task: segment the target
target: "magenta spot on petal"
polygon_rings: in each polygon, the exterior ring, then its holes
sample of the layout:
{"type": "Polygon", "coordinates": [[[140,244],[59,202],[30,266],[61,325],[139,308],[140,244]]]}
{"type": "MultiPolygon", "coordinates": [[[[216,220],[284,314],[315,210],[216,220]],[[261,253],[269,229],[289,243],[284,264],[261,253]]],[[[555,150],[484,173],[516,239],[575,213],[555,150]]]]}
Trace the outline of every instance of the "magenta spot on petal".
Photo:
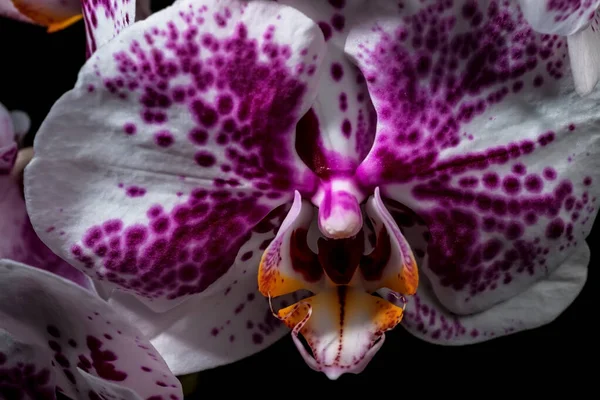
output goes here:
{"type": "Polygon", "coordinates": [[[344,71],[342,65],[338,63],[333,63],[331,66],[331,75],[334,81],[339,81],[342,79],[344,71]]]}
{"type": "Polygon", "coordinates": [[[215,157],[210,153],[206,152],[198,152],[197,154],[196,152],[195,160],[197,164],[203,167],[210,167],[214,165],[216,161],[215,157]]]}
{"type": "Polygon", "coordinates": [[[136,133],[137,129],[135,124],[131,123],[126,123],[123,128],[124,132],[129,135],[133,135],[136,133]]]}
{"type": "Polygon", "coordinates": [[[262,343],[263,343],[264,339],[263,335],[262,335],[258,333],[254,333],[252,336],[253,343],[258,345],[262,343]]]}
{"type": "Polygon", "coordinates": [[[330,39],[332,35],[332,30],[330,25],[326,22],[319,22],[318,25],[322,32],[326,41],[330,39]]]}
{"type": "Polygon", "coordinates": [[[166,148],[171,146],[174,142],[174,138],[172,134],[168,131],[164,130],[159,132],[155,134],[155,143],[160,147],[166,148]]]}

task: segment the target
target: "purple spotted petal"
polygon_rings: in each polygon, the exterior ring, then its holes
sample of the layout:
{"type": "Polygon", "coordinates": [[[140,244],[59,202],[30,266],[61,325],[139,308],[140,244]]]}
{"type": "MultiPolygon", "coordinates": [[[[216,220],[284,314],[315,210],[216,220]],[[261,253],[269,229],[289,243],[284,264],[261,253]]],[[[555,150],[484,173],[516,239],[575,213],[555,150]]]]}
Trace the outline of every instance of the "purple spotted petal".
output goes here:
{"type": "Polygon", "coordinates": [[[98,51],[82,69],[77,86],[58,101],[36,137],[36,156],[26,172],[27,203],[37,232],[53,250],[96,279],[105,280],[150,302],[154,310],[170,308],[186,296],[204,291],[229,269],[254,226],[275,208],[293,199],[293,188],[310,195],[316,181],[294,151],[295,125],[314,100],[316,80],[306,72],[298,73],[298,64],[318,65],[324,49],[322,34],[314,23],[294,9],[273,3],[228,1],[218,2],[182,1],[139,22],[98,51]]]}
{"type": "Polygon", "coordinates": [[[93,286],[89,278],[80,271],[70,265],[55,254],[42,242],[35,232],[31,224],[26,211],[25,204],[19,185],[11,176],[0,176],[0,259],[7,259],[33,266],[53,273],[70,280],[92,291],[93,286]]]}
{"type": "Polygon", "coordinates": [[[438,302],[427,281],[421,282],[421,286],[417,295],[409,299],[402,325],[414,335],[430,342],[451,345],[471,344],[541,326],[551,322],[569,306],[581,291],[587,279],[587,266],[590,260],[590,252],[588,246],[581,243],[561,265],[544,279],[537,282],[522,292],[504,302],[495,305],[479,313],[461,316],[450,313],[438,302]]]}
{"type": "MultiPolygon", "coordinates": [[[[274,237],[278,228],[286,214],[287,208],[281,208],[268,220],[260,224],[240,250],[233,266],[223,278],[225,285],[223,289],[208,297],[193,297],[188,301],[164,313],[154,313],[131,295],[117,292],[108,300],[110,304],[142,331],[164,358],[173,373],[177,375],[191,373],[234,362],[268,347],[290,331],[273,316],[267,299],[258,292],[257,285],[258,265],[264,250],[274,237]]],[[[274,299],[272,307],[276,310],[300,300],[300,292],[290,296],[274,299]]]]}
{"type": "MultiPolygon", "coordinates": [[[[372,144],[375,133],[375,116],[362,75],[343,51],[344,43],[348,32],[353,23],[354,17],[364,0],[341,2],[285,0],[279,2],[293,6],[318,23],[326,40],[327,48],[319,78],[317,97],[311,109],[299,123],[298,130],[304,132],[312,137],[301,136],[297,146],[300,154],[319,177],[326,179],[340,175],[351,175],[368,152],[372,144]]],[[[310,66],[300,66],[305,69],[310,66]]]]}
{"type": "Polygon", "coordinates": [[[535,34],[527,25],[516,6],[495,1],[463,1],[427,7],[415,1],[407,8],[396,10],[398,17],[379,24],[372,20],[349,36],[347,47],[365,73],[378,116],[377,137],[373,148],[358,170],[358,177],[367,186],[382,185],[382,197],[391,198],[411,208],[426,221],[431,237],[427,250],[428,256],[420,269],[430,280],[435,294],[443,306],[457,314],[481,312],[517,295],[554,272],[583,244],[597,212],[599,170],[598,92],[581,99],[575,92],[567,61],[566,40],[559,38],[535,34]]]}
{"type": "Polygon", "coordinates": [[[51,357],[43,351],[37,348],[18,341],[5,331],[0,328],[0,398],[4,399],[43,400],[54,400],[56,396],[55,389],[57,385],[55,376],[51,371],[51,357]]]}
{"type": "MultiPolygon", "coordinates": [[[[47,369],[51,374],[45,387],[55,379],[61,391],[73,398],[99,399],[104,398],[132,400],[145,399],[183,399],[180,383],[170,371],[162,358],[137,329],[131,326],[105,302],[95,295],[53,274],[10,261],[2,260],[0,266],[0,328],[27,345],[35,346],[35,353],[30,357],[38,374],[47,369]]],[[[0,340],[0,360],[14,368],[13,353],[5,354],[6,345],[14,349],[10,342],[0,340]]],[[[31,383],[8,377],[20,390],[28,390],[31,383]]]]}
{"type": "Polygon", "coordinates": [[[567,39],[570,60],[576,89],[580,94],[585,95],[589,94],[595,87],[600,79],[600,10],[598,10],[594,19],[590,25],[584,30],[569,36],[567,39]]]}
{"type": "Polygon", "coordinates": [[[600,0],[518,0],[522,11],[525,18],[536,31],[547,34],[570,35],[582,30],[590,23],[594,16],[595,11],[600,5],[600,0]]]}
{"type": "Polygon", "coordinates": [[[86,30],[86,50],[88,57],[98,49],[112,39],[127,27],[135,21],[136,5],[136,0],[81,0],[81,4],[86,30]]]}

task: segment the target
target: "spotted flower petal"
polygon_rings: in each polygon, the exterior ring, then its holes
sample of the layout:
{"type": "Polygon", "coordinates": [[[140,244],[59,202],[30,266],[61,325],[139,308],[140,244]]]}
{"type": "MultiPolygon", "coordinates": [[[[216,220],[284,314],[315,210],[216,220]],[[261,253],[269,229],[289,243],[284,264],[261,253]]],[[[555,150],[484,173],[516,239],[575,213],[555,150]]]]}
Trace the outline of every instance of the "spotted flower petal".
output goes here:
{"type": "Polygon", "coordinates": [[[422,217],[428,225],[430,237],[426,259],[421,269],[430,281],[436,297],[447,310],[460,315],[482,312],[521,293],[551,275],[583,244],[597,212],[598,187],[591,184],[599,179],[598,92],[581,99],[575,92],[567,61],[566,39],[533,33],[516,5],[497,1],[463,1],[431,5],[413,1],[400,8],[387,2],[372,2],[373,19],[365,18],[364,25],[350,34],[346,48],[364,72],[378,116],[377,136],[373,148],[356,173],[365,186],[382,188],[382,196],[406,205],[422,217]]]}
{"type": "Polygon", "coordinates": [[[324,49],[323,37],[316,24],[292,8],[273,3],[228,0],[216,2],[182,1],[131,26],[96,52],[81,70],[76,87],[57,102],[36,137],[36,155],[26,172],[26,197],[36,231],[53,250],[96,279],[105,280],[148,301],[155,310],[167,310],[188,295],[205,291],[229,269],[252,230],[270,211],[293,199],[293,188],[310,194],[316,184],[312,173],[294,152],[295,125],[314,100],[316,79],[296,68],[300,63],[319,65],[324,49]]]}
{"type": "MultiPolygon", "coordinates": [[[[532,329],[550,323],[565,309],[570,305],[581,291],[587,278],[587,267],[590,260],[590,252],[588,246],[581,243],[561,265],[544,279],[537,282],[518,295],[476,314],[462,316],[453,314],[440,305],[427,282],[422,282],[418,294],[409,299],[402,325],[414,335],[430,342],[448,345],[472,344],[528,329],[532,329]]],[[[393,302],[395,297],[390,298],[393,302]]]]}
{"type": "Polygon", "coordinates": [[[0,329],[12,336],[13,341],[0,340],[0,360],[9,365],[7,374],[2,374],[0,387],[13,386],[30,395],[30,379],[23,380],[19,371],[51,385],[53,379],[64,393],[73,398],[88,398],[92,399],[109,398],[130,400],[147,399],[182,399],[181,385],[152,346],[137,329],[127,324],[125,320],[96,295],[53,274],[21,264],[3,259],[0,263],[0,329]],[[11,359],[15,352],[15,338],[34,350],[22,367],[11,359]],[[7,344],[12,353],[5,354],[7,344]]]}
{"type": "Polygon", "coordinates": [[[136,5],[136,0],[121,0],[109,1],[87,0],[80,0],[86,29],[86,35],[87,55],[89,56],[113,38],[125,28],[135,21],[136,5]]]}
{"type": "MultiPolygon", "coordinates": [[[[317,96],[310,110],[300,121],[296,129],[303,135],[299,135],[296,147],[303,160],[322,180],[318,191],[312,199],[313,203],[319,207],[319,224],[323,233],[328,237],[337,238],[354,236],[362,226],[362,216],[358,204],[364,199],[364,195],[347,178],[352,175],[372,145],[375,131],[375,114],[361,73],[351,62],[343,50],[347,34],[364,4],[364,0],[340,1],[300,0],[285,0],[281,2],[295,7],[317,22],[323,33],[327,46],[319,79],[317,96]]],[[[313,73],[312,66],[300,66],[309,73],[313,73]]]]}
{"type": "Polygon", "coordinates": [[[555,34],[563,36],[571,35],[585,29],[593,19],[596,10],[600,5],[600,1],[596,0],[585,0],[581,1],[563,0],[517,0],[525,18],[532,26],[538,32],[549,34],[555,34]]]}
{"type": "Polygon", "coordinates": [[[57,31],[67,27],[81,19],[81,5],[79,0],[0,0],[0,16],[5,16],[11,18],[44,26],[51,32],[57,31]]]}
{"type": "Polygon", "coordinates": [[[600,79],[600,11],[596,11],[596,15],[589,27],[584,30],[569,36],[567,39],[570,60],[576,89],[580,94],[585,95],[589,94],[595,87],[600,79]]]}
{"type": "MultiPolygon", "coordinates": [[[[265,247],[272,239],[285,213],[278,212],[268,223],[263,222],[254,231],[250,240],[242,246],[234,265],[222,279],[225,283],[225,288],[208,297],[194,297],[182,304],[164,313],[154,313],[131,295],[117,292],[110,298],[109,303],[144,333],[166,361],[171,370],[177,375],[187,374],[230,363],[258,352],[276,341],[290,331],[274,317],[269,306],[269,300],[257,292],[257,267],[265,247]]],[[[272,300],[272,306],[277,309],[300,299],[297,294],[272,300]]]]}
{"type": "Polygon", "coordinates": [[[56,396],[55,390],[57,386],[56,377],[51,371],[52,356],[41,349],[18,341],[5,330],[0,329],[0,398],[6,399],[43,400],[54,400],[56,396]]]}
{"type": "Polygon", "coordinates": [[[384,342],[384,332],[396,326],[402,318],[403,309],[381,298],[373,296],[359,289],[346,286],[336,286],[279,311],[278,315],[293,331],[293,339],[299,351],[309,366],[315,370],[324,372],[331,379],[336,379],[345,372],[358,373],[363,370],[384,342]],[[298,337],[299,333],[304,337],[312,352],[312,356],[306,349],[298,337]]]}

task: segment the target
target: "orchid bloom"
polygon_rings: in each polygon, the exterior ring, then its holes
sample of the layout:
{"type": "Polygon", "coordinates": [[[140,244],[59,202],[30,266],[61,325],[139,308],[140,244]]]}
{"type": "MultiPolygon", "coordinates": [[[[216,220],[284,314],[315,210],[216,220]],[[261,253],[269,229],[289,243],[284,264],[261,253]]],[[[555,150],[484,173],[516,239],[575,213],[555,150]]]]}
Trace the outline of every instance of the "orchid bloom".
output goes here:
{"type": "MultiPolygon", "coordinates": [[[[0,0],[0,16],[47,27],[48,32],[55,32],[66,28],[82,19],[82,7],[87,10],[85,14],[91,19],[87,25],[89,29],[93,29],[116,19],[122,19],[123,23],[128,25],[129,18],[145,19],[150,13],[150,0],[118,0],[114,2],[95,0],[0,0]],[[124,4],[131,4],[130,8],[124,4]]],[[[90,38],[88,31],[88,39],[90,38]]]]}
{"type": "Polygon", "coordinates": [[[559,35],[567,37],[568,52],[574,77],[575,87],[578,92],[583,95],[590,93],[596,85],[600,79],[600,1],[596,0],[576,1],[532,0],[520,0],[524,16],[536,31],[551,35],[559,35]]]}
{"type": "Polygon", "coordinates": [[[571,303],[585,283],[589,252],[585,240],[597,212],[600,92],[578,96],[570,70],[566,39],[533,31],[517,1],[299,1],[179,0],[173,5],[128,27],[97,50],[83,67],[74,88],[56,102],[36,137],[34,159],[25,172],[27,204],[35,229],[49,247],[104,287],[112,305],[149,336],[175,374],[184,374],[238,360],[269,345],[285,331],[270,318],[269,300],[277,317],[291,328],[297,347],[309,366],[334,379],[344,372],[359,373],[383,343],[383,334],[401,321],[410,332],[430,342],[446,344],[474,343],[549,323],[571,303]]]}

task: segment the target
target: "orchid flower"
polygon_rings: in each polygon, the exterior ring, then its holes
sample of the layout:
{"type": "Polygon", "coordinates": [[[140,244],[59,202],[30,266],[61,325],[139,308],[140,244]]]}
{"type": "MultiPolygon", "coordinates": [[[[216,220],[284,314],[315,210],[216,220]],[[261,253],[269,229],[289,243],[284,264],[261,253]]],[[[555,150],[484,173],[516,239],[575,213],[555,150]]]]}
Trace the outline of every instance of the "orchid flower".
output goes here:
{"type": "Polygon", "coordinates": [[[151,13],[150,6],[150,0],[119,0],[115,2],[94,0],[0,0],[0,17],[5,17],[46,27],[49,32],[55,32],[66,28],[82,19],[82,7],[86,8],[91,11],[84,14],[90,17],[91,27],[96,27],[114,19],[122,19],[125,23],[130,18],[144,19],[151,13]],[[132,7],[124,7],[124,4],[130,4],[132,7]]]}
{"type": "MultiPolygon", "coordinates": [[[[98,296],[90,279],[85,275],[62,260],[48,249],[35,234],[25,211],[25,204],[17,180],[9,174],[15,162],[16,150],[14,125],[5,108],[0,104],[0,231],[3,235],[0,239],[0,397],[4,399],[44,400],[55,399],[56,389],[72,399],[137,399],[170,400],[183,399],[179,382],[149,342],[141,333],[98,296]]],[[[24,121],[22,113],[12,113],[16,123],[24,121]]]]}
{"type": "Polygon", "coordinates": [[[585,283],[589,251],[585,241],[597,211],[600,92],[578,97],[570,70],[566,40],[558,36],[538,34],[529,25],[517,1],[293,1],[179,0],[173,5],[125,29],[93,53],[80,72],[75,87],[56,102],[36,137],[34,159],[25,172],[27,204],[35,229],[50,248],[106,288],[111,303],[150,338],[175,374],[188,373],[238,360],[276,341],[284,330],[269,318],[269,300],[276,316],[292,329],[294,341],[308,365],[332,378],[361,371],[383,343],[384,333],[401,322],[410,332],[430,342],[448,344],[474,343],[549,323],[571,303],[585,283]]]}
{"type": "Polygon", "coordinates": [[[568,52],[574,77],[575,87],[582,96],[591,92],[600,79],[600,0],[577,1],[529,0],[519,0],[525,17],[536,31],[551,35],[567,36],[568,52]]]}

